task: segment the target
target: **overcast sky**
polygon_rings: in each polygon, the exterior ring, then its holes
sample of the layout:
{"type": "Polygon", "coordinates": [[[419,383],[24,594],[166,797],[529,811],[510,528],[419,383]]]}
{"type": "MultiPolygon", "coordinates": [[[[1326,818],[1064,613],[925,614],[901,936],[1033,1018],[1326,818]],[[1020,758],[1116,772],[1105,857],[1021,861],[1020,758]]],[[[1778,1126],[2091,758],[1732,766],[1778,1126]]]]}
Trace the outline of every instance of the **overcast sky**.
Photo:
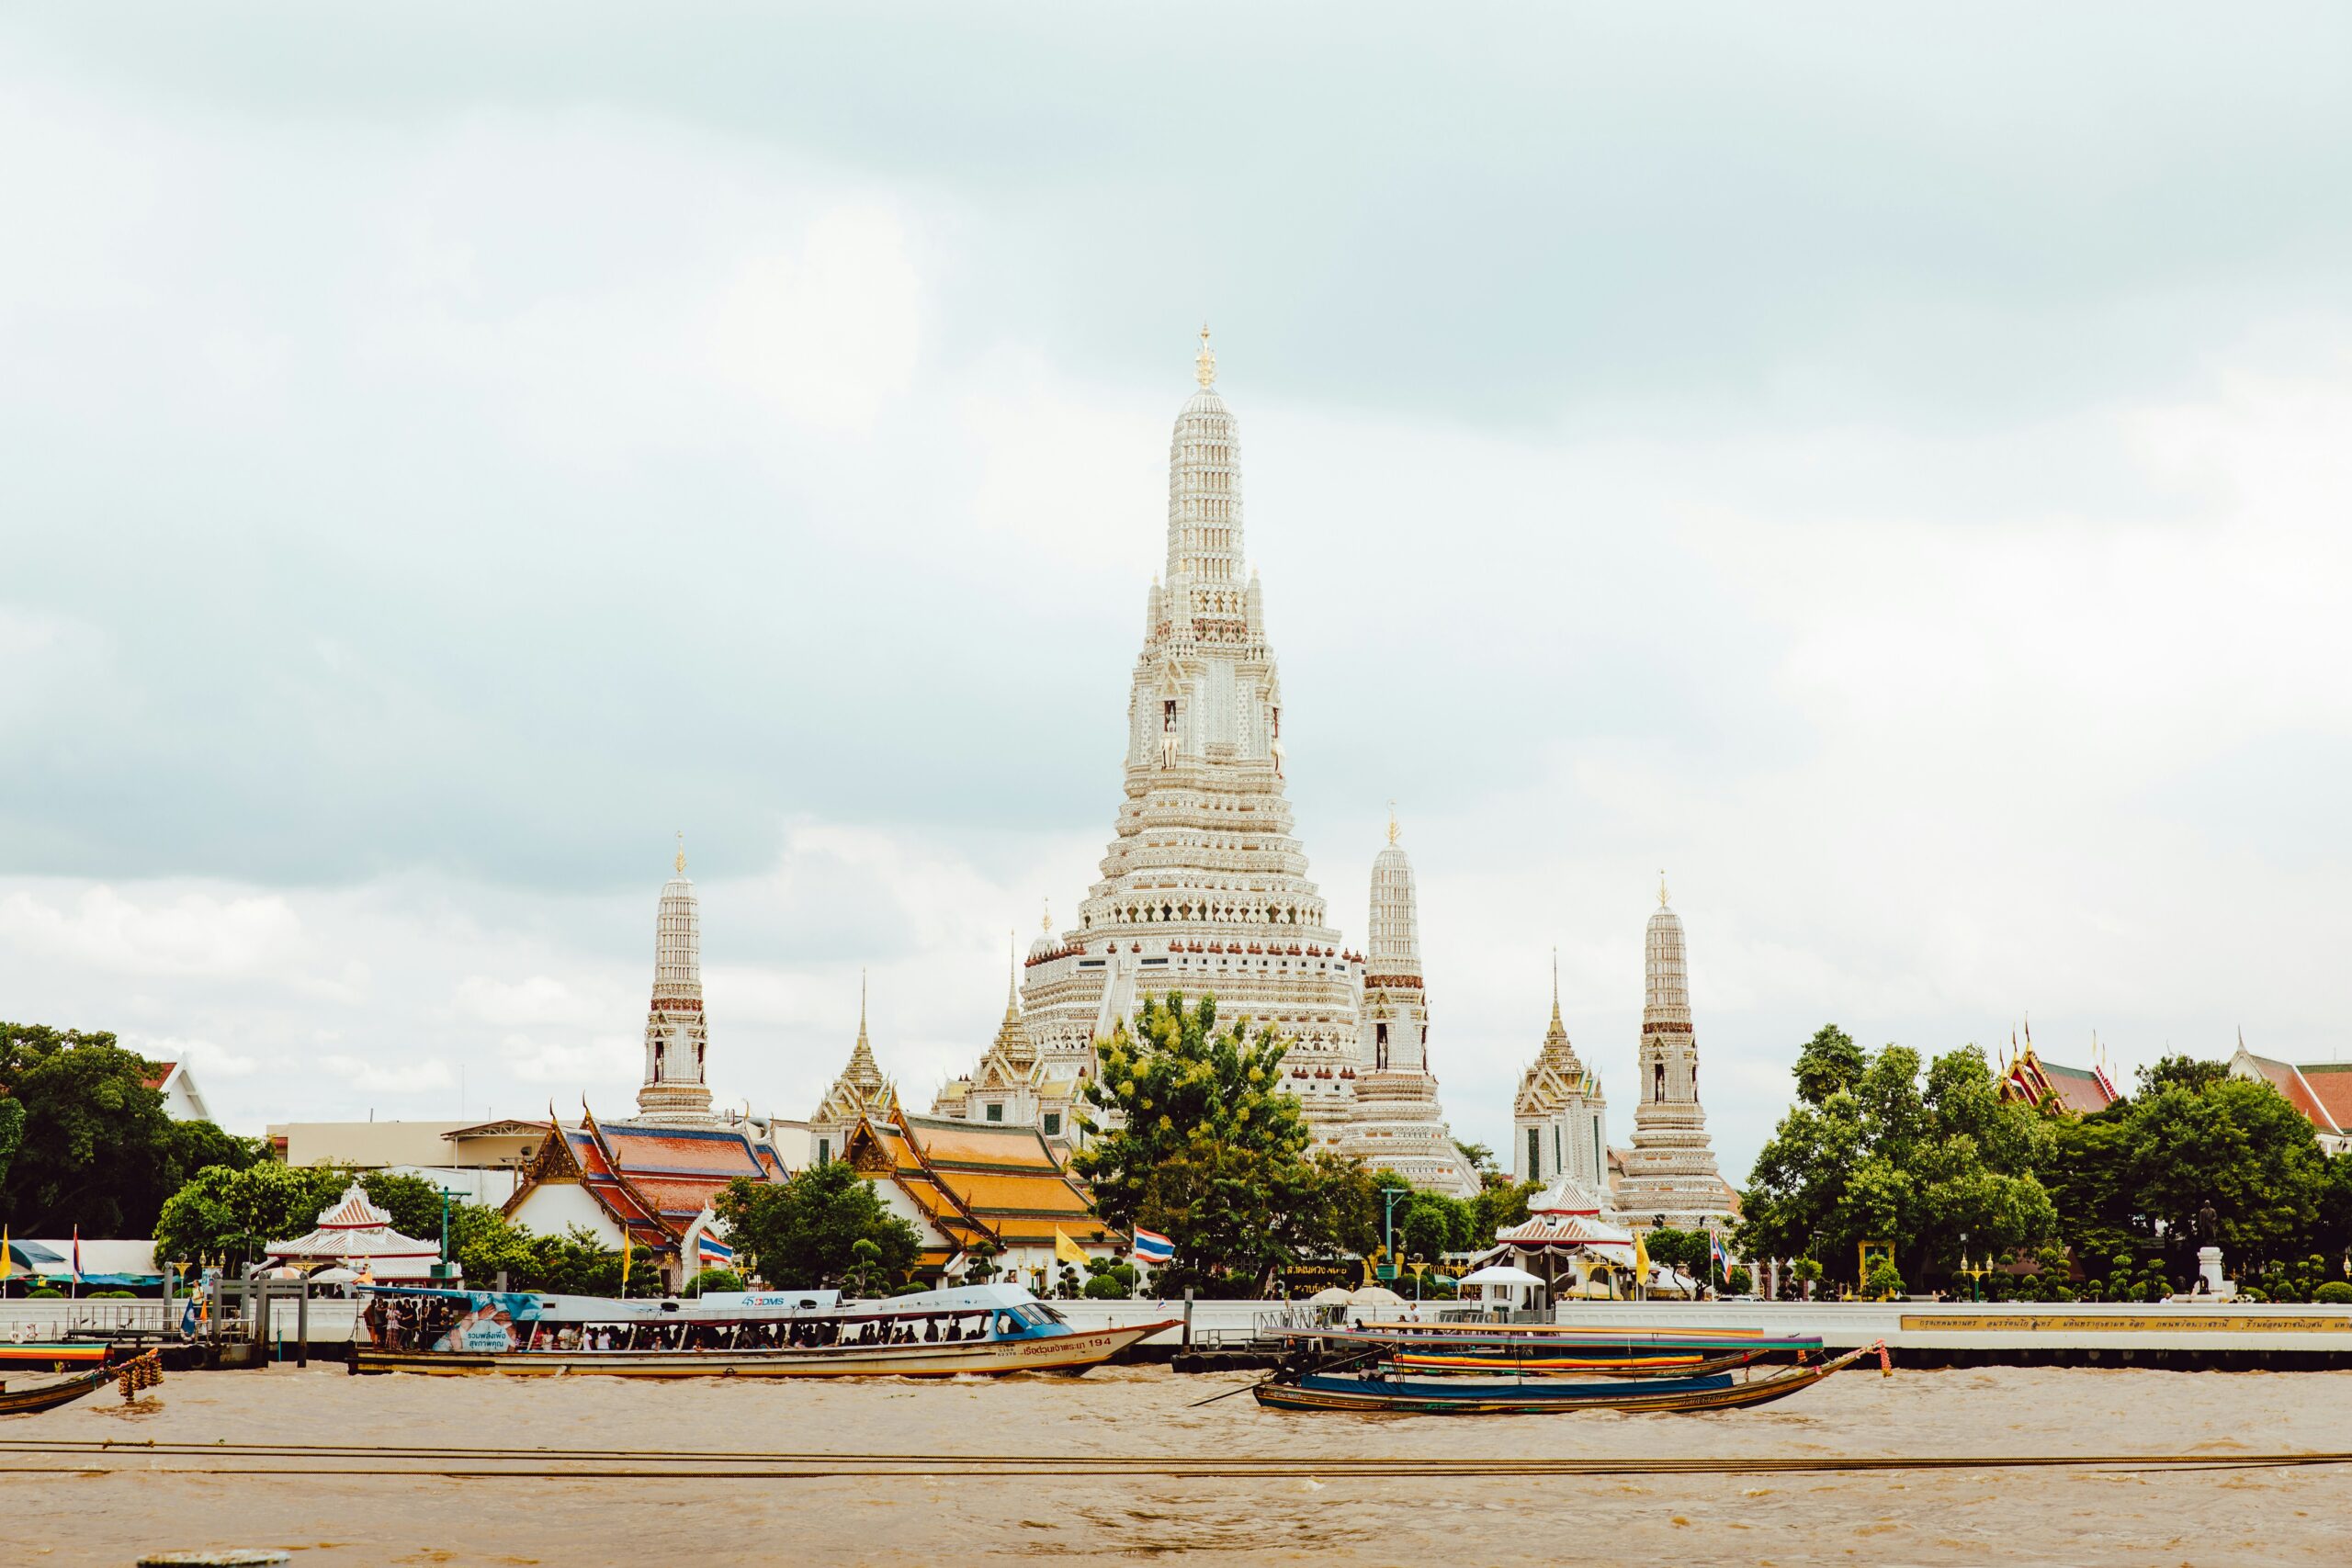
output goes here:
{"type": "Polygon", "coordinates": [[[1356,943],[1391,797],[1419,875],[1436,1066],[1456,1134],[1502,1145],[1516,1077],[1542,1037],[1555,944],[1567,1026],[1630,1133],[1644,925],[1663,867],[1685,920],[1713,1128],[1736,1179],[1786,1102],[1793,1049],[1823,1021],[1932,1052],[2031,1030],[2053,1060],[2256,1050],[2325,1060],[2352,1015],[2352,21],[2340,6],[1981,6],[1925,21],[1880,7],[1129,7],[991,6],[13,7],[0,42],[0,1017],[108,1030],[192,1062],[225,1122],[625,1109],[634,1089],[657,897],[680,828],[703,896],[712,1071],[720,1096],[804,1116],[847,1054],[867,966],[876,1051],[919,1104],[986,1046],[1002,1003],[1006,930],[1074,913],[1114,821],[1127,676],[1164,540],[1166,441],[1205,318],[1242,434],[1250,544],[1285,680],[1290,786],[1313,871],[1356,943]]]}

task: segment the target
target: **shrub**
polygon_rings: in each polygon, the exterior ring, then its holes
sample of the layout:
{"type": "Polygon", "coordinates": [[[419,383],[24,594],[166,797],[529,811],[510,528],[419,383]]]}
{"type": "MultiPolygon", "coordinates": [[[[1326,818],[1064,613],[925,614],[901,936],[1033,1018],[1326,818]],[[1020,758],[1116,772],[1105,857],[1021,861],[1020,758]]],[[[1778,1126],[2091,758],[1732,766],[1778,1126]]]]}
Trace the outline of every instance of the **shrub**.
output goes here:
{"type": "Polygon", "coordinates": [[[28,1292],[28,1299],[64,1299],[64,1292],[54,1288],[45,1286],[28,1292]]]}
{"type": "Polygon", "coordinates": [[[1905,1290],[1900,1272],[1892,1262],[1883,1258],[1872,1263],[1863,1285],[1863,1293],[1867,1296],[1879,1299],[1888,1299],[1902,1295],[1905,1290]]]}
{"type": "Polygon", "coordinates": [[[734,1269],[721,1267],[705,1268],[693,1277],[685,1293],[689,1295],[699,1295],[707,1292],[739,1292],[744,1289],[742,1279],[734,1269]]]}
{"type": "Polygon", "coordinates": [[[2338,1305],[2352,1304],[2352,1284],[2340,1280],[2331,1280],[2318,1286],[2312,1295],[2315,1303],[2338,1305]]]}
{"type": "Polygon", "coordinates": [[[87,1299],[135,1299],[136,1292],[128,1289],[114,1288],[90,1292],[87,1299]]]}

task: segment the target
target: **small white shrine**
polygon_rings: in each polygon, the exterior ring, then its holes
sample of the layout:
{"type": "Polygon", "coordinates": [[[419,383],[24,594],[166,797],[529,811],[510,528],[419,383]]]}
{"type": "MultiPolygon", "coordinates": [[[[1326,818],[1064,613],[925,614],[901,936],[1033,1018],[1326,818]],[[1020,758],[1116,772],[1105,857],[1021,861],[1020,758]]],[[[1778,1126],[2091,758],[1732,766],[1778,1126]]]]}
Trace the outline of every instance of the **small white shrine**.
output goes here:
{"type": "Polygon", "coordinates": [[[356,1182],[349,1186],[336,1203],[320,1214],[315,1229],[300,1237],[269,1245],[265,1253],[272,1264],[341,1264],[378,1280],[430,1278],[442,1255],[438,1243],[407,1236],[391,1228],[391,1215],[370,1201],[356,1182]]]}

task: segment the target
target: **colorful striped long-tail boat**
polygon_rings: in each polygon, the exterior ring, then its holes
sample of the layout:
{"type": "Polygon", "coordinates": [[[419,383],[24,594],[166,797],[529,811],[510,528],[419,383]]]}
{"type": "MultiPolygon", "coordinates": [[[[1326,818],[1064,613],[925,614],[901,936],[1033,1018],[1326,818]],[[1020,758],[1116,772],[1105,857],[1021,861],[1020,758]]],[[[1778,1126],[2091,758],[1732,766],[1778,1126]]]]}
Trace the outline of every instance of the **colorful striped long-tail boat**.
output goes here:
{"type": "Polygon", "coordinates": [[[1424,1380],[1399,1379],[1376,1372],[1367,1375],[1309,1372],[1262,1382],[1252,1391],[1259,1404],[1275,1409],[1343,1411],[1374,1414],[1526,1414],[1601,1409],[1627,1412],[1691,1412],[1741,1408],[1772,1402],[1809,1388],[1875,1349],[1885,1359],[1881,1341],[1817,1364],[1784,1369],[1742,1381],[1727,1373],[1678,1379],[1663,1378],[1629,1382],[1453,1378],[1424,1380]]]}
{"type": "Polygon", "coordinates": [[[1758,1330],[1690,1332],[1644,1329],[1558,1331],[1541,1325],[1373,1325],[1361,1327],[1283,1327],[1273,1333],[1295,1344],[1323,1342],[1340,1351],[1387,1346],[1396,1354],[1472,1357],[1504,1364],[1549,1359],[1590,1362],[1603,1368],[1620,1365],[1671,1365],[1679,1358],[1691,1364],[1724,1355],[1817,1354],[1823,1348],[1818,1335],[1767,1335],[1758,1330]]]}
{"type": "Polygon", "coordinates": [[[1388,1358],[1389,1365],[1413,1371],[1441,1375],[1452,1373],[1496,1375],[1502,1372],[1567,1377],[1600,1374],[1620,1377],[1659,1377],[1703,1375],[1735,1371],[1758,1362],[1772,1352],[1753,1347],[1713,1356],[1685,1355],[1614,1359],[1562,1354],[1482,1353],[1467,1348],[1444,1351],[1398,1351],[1388,1358]]]}

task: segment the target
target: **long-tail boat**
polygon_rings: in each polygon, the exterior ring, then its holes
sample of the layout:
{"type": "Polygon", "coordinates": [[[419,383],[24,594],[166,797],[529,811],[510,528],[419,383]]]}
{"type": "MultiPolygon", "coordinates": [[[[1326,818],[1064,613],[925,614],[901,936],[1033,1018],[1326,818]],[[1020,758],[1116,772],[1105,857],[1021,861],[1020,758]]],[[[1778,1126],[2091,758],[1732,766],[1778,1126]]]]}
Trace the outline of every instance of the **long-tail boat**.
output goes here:
{"type": "Polygon", "coordinates": [[[1524,1375],[1582,1376],[1601,1373],[1626,1378],[1694,1376],[1734,1371],[1761,1361],[1775,1352],[1753,1347],[1713,1356],[1680,1355],[1613,1359],[1565,1355],[1515,1355],[1504,1350],[1466,1349],[1451,1353],[1400,1351],[1386,1358],[1390,1365],[1411,1371],[1434,1375],[1516,1373],[1524,1375]]]}
{"type": "Polygon", "coordinates": [[[66,1374],[29,1380],[12,1376],[0,1382],[0,1416],[31,1414],[61,1406],[101,1388],[118,1374],[116,1369],[102,1365],[66,1374]]]}
{"type": "Polygon", "coordinates": [[[1272,1332],[1300,1348],[1319,1348],[1347,1355],[1377,1348],[1427,1368],[1468,1363],[1495,1369],[1525,1367],[1532,1371],[1577,1371],[1585,1370],[1696,1369],[1716,1360],[1730,1368],[1773,1357],[1819,1354],[1824,1347],[1816,1335],[1766,1335],[1758,1330],[1555,1329],[1548,1325],[1370,1325],[1361,1327],[1283,1327],[1272,1332]]]}
{"type": "Polygon", "coordinates": [[[834,1291],[710,1292],[696,1298],[617,1299],[523,1292],[373,1287],[359,1319],[352,1371],[360,1373],[391,1372],[781,1377],[934,1376],[1042,1371],[1081,1373],[1178,1318],[1090,1331],[1074,1328],[1053,1308],[1017,1286],[978,1285],[867,1301],[844,1300],[834,1291]]]}
{"type": "Polygon", "coordinates": [[[1298,1371],[1281,1373],[1252,1390],[1258,1404],[1270,1408],[1391,1414],[1530,1414],[1599,1409],[1630,1412],[1690,1412],[1741,1408],[1781,1399],[1814,1385],[1876,1349],[1885,1366],[1883,1342],[1849,1351],[1827,1361],[1795,1366],[1741,1380],[1727,1372],[1679,1378],[1663,1377],[1633,1382],[1488,1378],[1405,1379],[1385,1365],[1363,1371],[1298,1371]]]}

